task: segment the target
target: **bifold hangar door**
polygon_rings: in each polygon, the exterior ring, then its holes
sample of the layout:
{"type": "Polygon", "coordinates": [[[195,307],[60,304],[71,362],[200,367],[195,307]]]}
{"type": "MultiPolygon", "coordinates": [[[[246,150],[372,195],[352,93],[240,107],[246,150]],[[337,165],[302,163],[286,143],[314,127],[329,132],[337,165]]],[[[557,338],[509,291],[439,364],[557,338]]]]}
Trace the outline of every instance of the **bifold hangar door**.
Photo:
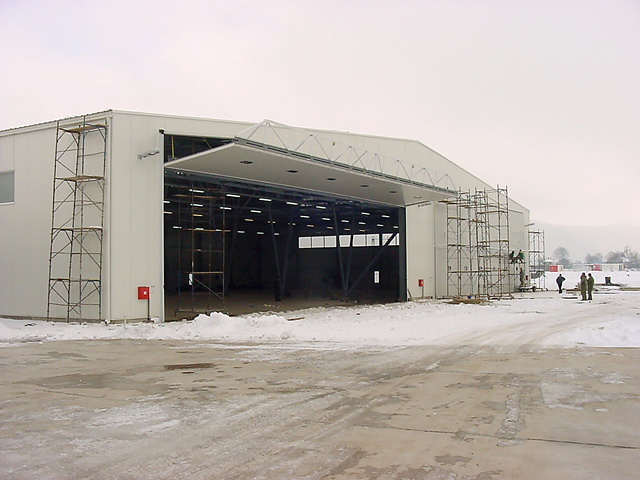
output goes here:
{"type": "Polygon", "coordinates": [[[442,199],[451,194],[450,188],[426,184],[399,173],[405,166],[365,151],[344,151],[338,159],[330,157],[343,147],[332,140],[270,122],[264,122],[231,139],[200,139],[200,150],[193,154],[184,148],[190,139],[165,134],[165,299],[167,319],[181,318],[197,312],[226,311],[230,314],[351,302],[386,302],[406,299],[406,255],[404,249],[404,209],[406,205],[442,199]],[[176,159],[175,150],[181,150],[185,156],[176,159]],[[388,171],[390,165],[397,169],[395,175],[388,171]],[[348,156],[353,164],[345,163],[348,156]]]}

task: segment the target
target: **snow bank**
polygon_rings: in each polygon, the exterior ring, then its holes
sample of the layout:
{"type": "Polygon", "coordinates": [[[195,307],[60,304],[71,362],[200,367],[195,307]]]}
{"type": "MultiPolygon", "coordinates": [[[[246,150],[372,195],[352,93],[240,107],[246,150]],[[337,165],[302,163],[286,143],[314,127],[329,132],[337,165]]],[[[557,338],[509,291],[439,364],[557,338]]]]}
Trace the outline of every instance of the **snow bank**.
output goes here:
{"type": "Polygon", "coordinates": [[[389,346],[477,344],[496,345],[511,345],[608,346],[640,347],[640,292],[604,291],[597,291],[593,302],[581,302],[571,294],[561,295],[553,291],[518,295],[515,299],[498,301],[483,305],[451,304],[443,300],[372,306],[318,308],[282,314],[254,314],[232,318],[221,313],[201,315],[192,321],[161,324],[144,323],[119,325],[34,322],[6,319],[0,320],[0,341],[6,344],[29,341],[89,340],[122,339],[276,343],[282,345],[306,345],[315,348],[328,344],[342,348],[366,345],[389,346]]]}
{"type": "Polygon", "coordinates": [[[640,313],[636,313],[635,316],[629,315],[615,318],[611,320],[590,325],[583,325],[570,331],[565,332],[557,337],[550,337],[546,342],[553,345],[559,341],[566,344],[580,346],[617,347],[640,347],[640,313]]]}

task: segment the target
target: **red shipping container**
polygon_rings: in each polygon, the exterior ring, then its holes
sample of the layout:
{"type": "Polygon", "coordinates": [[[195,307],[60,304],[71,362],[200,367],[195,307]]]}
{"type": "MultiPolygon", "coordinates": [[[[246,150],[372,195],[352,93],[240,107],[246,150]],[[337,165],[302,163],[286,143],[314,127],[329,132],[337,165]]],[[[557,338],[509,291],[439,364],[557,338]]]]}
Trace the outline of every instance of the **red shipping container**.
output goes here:
{"type": "Polygon", "coordinates": [[[558,272],[558,265],[550,265],[549,267],[549,271],[552,272],[558,272]]]}

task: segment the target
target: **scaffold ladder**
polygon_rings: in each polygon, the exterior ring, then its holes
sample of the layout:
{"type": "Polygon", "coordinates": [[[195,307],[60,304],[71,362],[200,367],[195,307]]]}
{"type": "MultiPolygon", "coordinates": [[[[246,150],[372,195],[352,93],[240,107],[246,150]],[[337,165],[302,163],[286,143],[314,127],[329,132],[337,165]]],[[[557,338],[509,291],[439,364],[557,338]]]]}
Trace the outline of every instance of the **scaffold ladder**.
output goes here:
{"type": "Polygon", "coordinates": [[[81,122],[71,125],[57,124],[53,182],[52,217],[50,243],[47,319],[70,320],[102,320],[102,270],[104,227],[104,209],[107,139],[107,124],[88,123],[84,116],[81,122]]]}

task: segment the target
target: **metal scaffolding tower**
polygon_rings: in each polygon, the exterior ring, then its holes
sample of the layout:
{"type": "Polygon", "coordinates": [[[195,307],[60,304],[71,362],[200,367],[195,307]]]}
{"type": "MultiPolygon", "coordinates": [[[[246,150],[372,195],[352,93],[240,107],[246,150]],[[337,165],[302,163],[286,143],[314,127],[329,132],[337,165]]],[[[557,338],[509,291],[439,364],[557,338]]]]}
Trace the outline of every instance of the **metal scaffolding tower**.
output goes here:
{"type": "Polygon", "coordinates": [[[47,319],[84,320],[102,320],[101,296],[102,290],[102,268],[104,225],[104,207],[107,137],[107,125],[88,123],[85,116],[80,124],[69,126],[57,124],[53,184],[52,221],[50,243],[47,319]]]}
{"type": "Polygon", "coordinates": [[[499,188],[493,189],[476,190],[474,197],[476,205],[476,213],[478,260],[480,275],[479,294],[488,298],[495,298],[512,297],[511,286],[509,256],[509,220],[508,197],[507,188],[499,188]]]}
{"type": "Polygon", "coordinates": [[[545,265],[545,244],[544,231],[532,231],[530,230],[528,235],[529,247],[529,266],[530,284],[537,289],[541,289],[546,290],[545,265]]]}
{"type": "Polygon", "coordinates": [[[171,216],[173,221],[165,223],[166,227],[175,231],[168,241],[168,248],[173,248],[176,252],[173,258],[177,259],[176,271],[178,276],[176,280],[177,300],[176,312],[208,312],[225,308],[226,233],[227,235],[225,194],[222,187],[192,180],[174,181],[165,184],[165,216],[171,216]]]}
{"type": "Polygon", "coordinates": [[[476,210],[472,195],[468,192],[459,192],[455,198],[441,201],[447,205],[447,296],[466,295],[476,296],[478,292],[478,273],[476,230],[476,224],[475,220],[476,210]]]}
{"type": "Polygon", "coordinates": [[[509,248],[509,231],[508,198],[506,188],[487,189],[473,192],[458,192],[456,197],[440,202],[447,205],[447,296],[461,295],[478,297],[499,298],[511,295],[510,267],[508,258],[509,248]]]}

